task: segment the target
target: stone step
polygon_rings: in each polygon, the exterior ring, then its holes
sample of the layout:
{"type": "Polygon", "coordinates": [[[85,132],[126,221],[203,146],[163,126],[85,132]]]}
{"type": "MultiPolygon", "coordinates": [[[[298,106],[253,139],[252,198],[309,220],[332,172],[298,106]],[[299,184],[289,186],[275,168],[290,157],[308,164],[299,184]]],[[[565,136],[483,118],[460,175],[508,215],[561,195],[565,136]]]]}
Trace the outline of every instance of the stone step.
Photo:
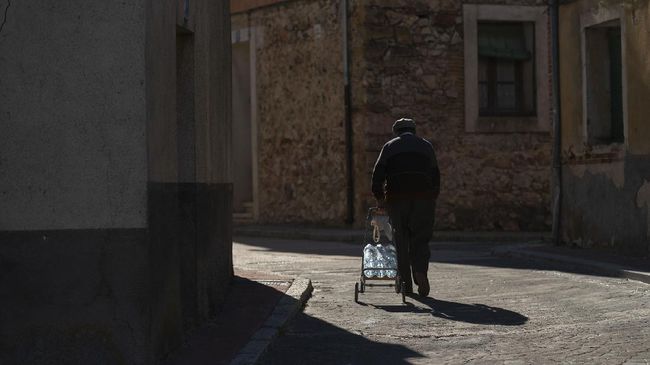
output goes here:
{"type": "Polygon", "coordinates": [[[254,222],[254,216],[252,212],[248,211],[244,212],[234,212],[233,215],[233,223],[238,224],[249,224],[254,222]]]}
{"type": "Polygon", "coordinates": [[[253,214],[250,212],[236,212],[234,213],[233,214],[233,218],[236,219],[253,219],[253,214]]]}

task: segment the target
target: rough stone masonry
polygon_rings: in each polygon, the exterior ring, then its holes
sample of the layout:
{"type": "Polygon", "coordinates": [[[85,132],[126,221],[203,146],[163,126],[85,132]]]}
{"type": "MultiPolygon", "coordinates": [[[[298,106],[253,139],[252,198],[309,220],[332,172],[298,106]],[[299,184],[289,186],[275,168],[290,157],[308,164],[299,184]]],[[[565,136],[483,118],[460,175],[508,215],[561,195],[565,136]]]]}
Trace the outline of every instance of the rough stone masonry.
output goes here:
{"type": "MultiPolygon", "coordinates": [[[[405,116],[413,117],[418,123],[419,133],[435,145],[442,172],[442,191],[437,207],[436,229],[461,230],[547,230],[550,226],[550,170],[551,132],[472,133],[466,132],[464,108],[465,100],[464,65],[463,2],[447,0],[425,1],[350,1],[349,9],[351,84],[352,100],[355,220],[357,225],[363,223],[368,207],[374,205],[369,184],[372,166],[382,145],[391,137],[390,126],[395,119],[405,116]]],[[[346,217],[346,186],[341,12],[339,0],[282,1],[236,14],[232,17],[233,29],[247,29],[255,39],[256,98],[258,105],[258,183],[260,187],[258,221],[262,223],[313,223],[341,225],[346,217]]],[[[490,5],[543,6],[543,1],[511,1],[482,1],[490,5]]]]}

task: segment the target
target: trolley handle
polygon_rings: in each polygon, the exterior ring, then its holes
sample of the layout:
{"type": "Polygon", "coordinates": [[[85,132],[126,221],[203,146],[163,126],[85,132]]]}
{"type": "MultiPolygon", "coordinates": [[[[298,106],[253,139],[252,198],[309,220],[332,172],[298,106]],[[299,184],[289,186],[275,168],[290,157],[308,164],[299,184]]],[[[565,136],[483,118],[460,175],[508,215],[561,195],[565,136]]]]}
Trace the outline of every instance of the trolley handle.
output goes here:
{"type": "Polygon", "coordinates": [[[366,226],[364,230],[363,243],[364,245],[369,242],[372,242],[371,238],[369,237],[368,236],[370,223],[373,217],[377,215],[387,215],[387,212],[385,208],[376,207],[372,207],[370,208],[369,208],[366,220],[366,226]]]}
{"type": "Polygon", "coordinates": [[[387,215],[387,212],[385,208],[375,207],[371,207],[370,209],[369,207],[367,218],[369,220],[375,215],[383,215],[387,215]]]}

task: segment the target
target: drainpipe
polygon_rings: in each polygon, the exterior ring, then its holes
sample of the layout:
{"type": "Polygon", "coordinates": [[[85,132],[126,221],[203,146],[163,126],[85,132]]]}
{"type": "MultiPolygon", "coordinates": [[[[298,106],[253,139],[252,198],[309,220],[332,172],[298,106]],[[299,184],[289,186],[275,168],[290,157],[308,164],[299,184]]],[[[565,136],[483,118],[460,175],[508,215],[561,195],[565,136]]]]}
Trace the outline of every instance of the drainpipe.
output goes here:
{"type": "Polygon", "coordinates": [[[553,120],[553,152],[552,156],[553,166],[553,194],[554,192],[553,207],[552,238],[555,245],[561,245],[561,237],[562,173],[561,148],[562,144],[561,133],[561,118],[560,114],[561,108],[559,71],[559,0],[550,0],[549,5],[549,11],[551,24],[552,72],[552,84],[553,108],[552,112],[553,120]]]}
{"type": "Polygon", "coordinates": [[[353,133],[352,122],[351,99],[349,52],[349,34],[348,17],[349,13],[348,6],[348,0],[341,0],[341,17],[342,39],[343,69],[344,82],[345,128],[345,150],[346,158],[347,186],[346,190],[347,204],[346,224],[351,225],[354,223],[354,182],[353,159],[353,133]]]}

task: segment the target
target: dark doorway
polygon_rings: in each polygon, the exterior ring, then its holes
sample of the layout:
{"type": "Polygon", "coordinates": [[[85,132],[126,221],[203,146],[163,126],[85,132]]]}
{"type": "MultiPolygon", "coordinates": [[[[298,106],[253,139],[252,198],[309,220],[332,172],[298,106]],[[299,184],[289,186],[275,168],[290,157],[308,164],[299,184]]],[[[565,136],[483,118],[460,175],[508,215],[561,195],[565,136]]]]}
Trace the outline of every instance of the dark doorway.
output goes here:
{"type": "Polygon", "coordinates": [[[620,22],[616,20],[585,28],[585,45],[586,67],[585,71],[586,95],[587,129],[590,145],[605,145],[615,143],[623,143],[625,139],[624,130],[624,119],[622,87],[622,64],[621,31],[620,22]]]}
{"type": "Polygon", "coordinates": [[[234,186],[233,207],[236,221],[249,221],[253,219],[253,206],[254,202],[253,191],[253,137],[251,105],[251,65],[250,42],[241,42],[232,44],[232,73],[233,145],[233,178],[234,186]]]}

